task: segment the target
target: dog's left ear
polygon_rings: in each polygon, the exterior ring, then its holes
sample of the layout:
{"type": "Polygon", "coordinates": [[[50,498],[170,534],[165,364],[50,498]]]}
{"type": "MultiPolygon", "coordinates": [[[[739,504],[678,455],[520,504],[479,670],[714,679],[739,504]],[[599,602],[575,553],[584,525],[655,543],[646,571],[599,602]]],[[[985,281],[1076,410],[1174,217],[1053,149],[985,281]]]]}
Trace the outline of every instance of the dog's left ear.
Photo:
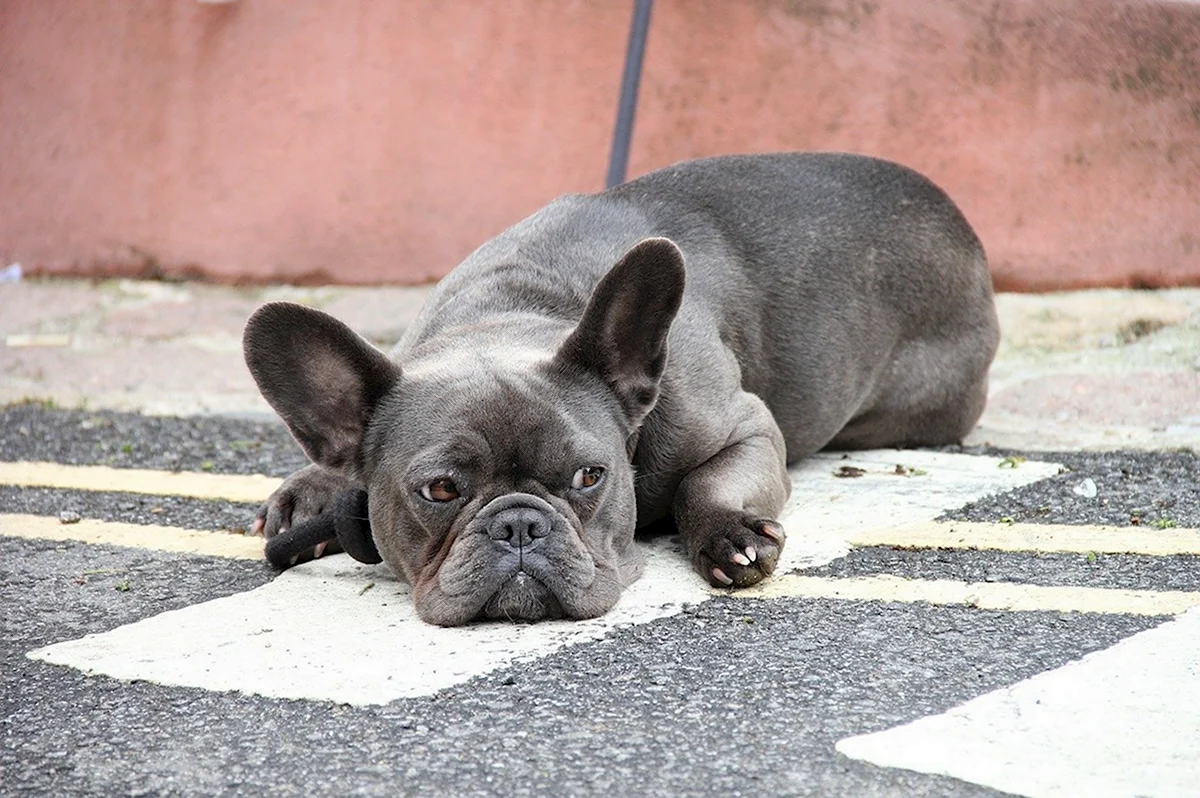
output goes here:
{"type": "Polygon", "coordinates": [[[620,259],[595,287],[579,324],[562,345],[555,358],[562,366],[587,370],[599,375],[613,390],[621,402],[632,425],[636,426],[655,405],[667,357],[667,334],[683,298],[685,278],[683,255],[674,243],[664,238],[651,238],[639,242],[620,259]]]}
{"type": "Polygon", "coordinates": [[[311,461],[355,479],[361,479],[362,459],[361,444],[369,421],[378,404],[395,383],[401,371],[385,355],[344,324],[325,313],[296,304],[275,301],[260,308],[248,319],[243,338],[245,360],[262,394],[283,419],[311,461]]]}

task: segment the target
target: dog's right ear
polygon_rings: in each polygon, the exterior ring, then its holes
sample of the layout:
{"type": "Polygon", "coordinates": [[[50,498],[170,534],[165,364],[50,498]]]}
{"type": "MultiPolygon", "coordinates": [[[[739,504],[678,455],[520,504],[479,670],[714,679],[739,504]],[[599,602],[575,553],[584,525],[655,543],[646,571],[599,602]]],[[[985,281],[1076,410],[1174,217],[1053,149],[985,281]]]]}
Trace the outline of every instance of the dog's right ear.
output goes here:
{"type": "Polygon", "coordinates": [[[361,444],[369,421],[377,405],[399,378],[400,369],[375,347],[338,320],[322,312],[292,303],[278,302],[264,305],[248,319],[243,338],[245,361],[264,398],[276,410],[312,461],[356,479],[362,476],[361,444]]]}

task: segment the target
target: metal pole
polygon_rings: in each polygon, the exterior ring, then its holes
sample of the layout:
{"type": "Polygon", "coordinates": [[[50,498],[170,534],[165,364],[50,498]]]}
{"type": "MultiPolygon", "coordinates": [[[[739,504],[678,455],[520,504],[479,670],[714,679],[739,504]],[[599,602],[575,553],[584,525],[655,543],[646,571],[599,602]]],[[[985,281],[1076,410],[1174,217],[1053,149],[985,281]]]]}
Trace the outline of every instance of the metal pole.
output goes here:
{"type": "Polygon", "coordinates": [[[653,0],[635,0],[634,13],[630,31],[623,73],[618,109],[605,188],[611,188],[625,181],[644,52],[652,8],[653,0]]]}

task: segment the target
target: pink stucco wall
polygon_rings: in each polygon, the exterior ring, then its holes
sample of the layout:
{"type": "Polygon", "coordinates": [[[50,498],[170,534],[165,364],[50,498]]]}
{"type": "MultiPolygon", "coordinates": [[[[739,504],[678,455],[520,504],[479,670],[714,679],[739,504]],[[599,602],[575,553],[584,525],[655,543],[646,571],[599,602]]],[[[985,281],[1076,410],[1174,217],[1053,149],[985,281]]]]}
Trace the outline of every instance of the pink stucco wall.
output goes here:
{"type": "MultiPolygon", "coordinates": [[[[210,4],[186,0],[5,0],[0,5],[0,256],[35,273],[192,275],[246,281],[416,282],[439,277],[482,240],[561,193],[599,189],[603,180],[631,3],[581,0],[383,0],[359,3],[265,0],[210,4]]],[[[654,11],[631,163],[632,175],[687,157],[734,151],[848,149],[892,157],[928,173],[957,199],[982,235],[1000,287],[1038,290],[1071,286],[1200,284],[1200,3],[1100,0],[658,0],[654,11]]]]}

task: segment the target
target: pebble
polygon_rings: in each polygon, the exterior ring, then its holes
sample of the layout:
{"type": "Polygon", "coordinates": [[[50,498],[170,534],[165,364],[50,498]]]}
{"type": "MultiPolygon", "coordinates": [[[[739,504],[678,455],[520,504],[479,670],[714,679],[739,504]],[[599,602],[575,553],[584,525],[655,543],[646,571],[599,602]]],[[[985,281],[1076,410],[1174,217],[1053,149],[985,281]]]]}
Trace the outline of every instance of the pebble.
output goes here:
{"type": "Polygon", "coordinates": [[[78,512],[71,510],[63,510],[58,513],[58,518],[61,524],[74,524],[79,522],[82,520],[82,516],[78,512]]]}

